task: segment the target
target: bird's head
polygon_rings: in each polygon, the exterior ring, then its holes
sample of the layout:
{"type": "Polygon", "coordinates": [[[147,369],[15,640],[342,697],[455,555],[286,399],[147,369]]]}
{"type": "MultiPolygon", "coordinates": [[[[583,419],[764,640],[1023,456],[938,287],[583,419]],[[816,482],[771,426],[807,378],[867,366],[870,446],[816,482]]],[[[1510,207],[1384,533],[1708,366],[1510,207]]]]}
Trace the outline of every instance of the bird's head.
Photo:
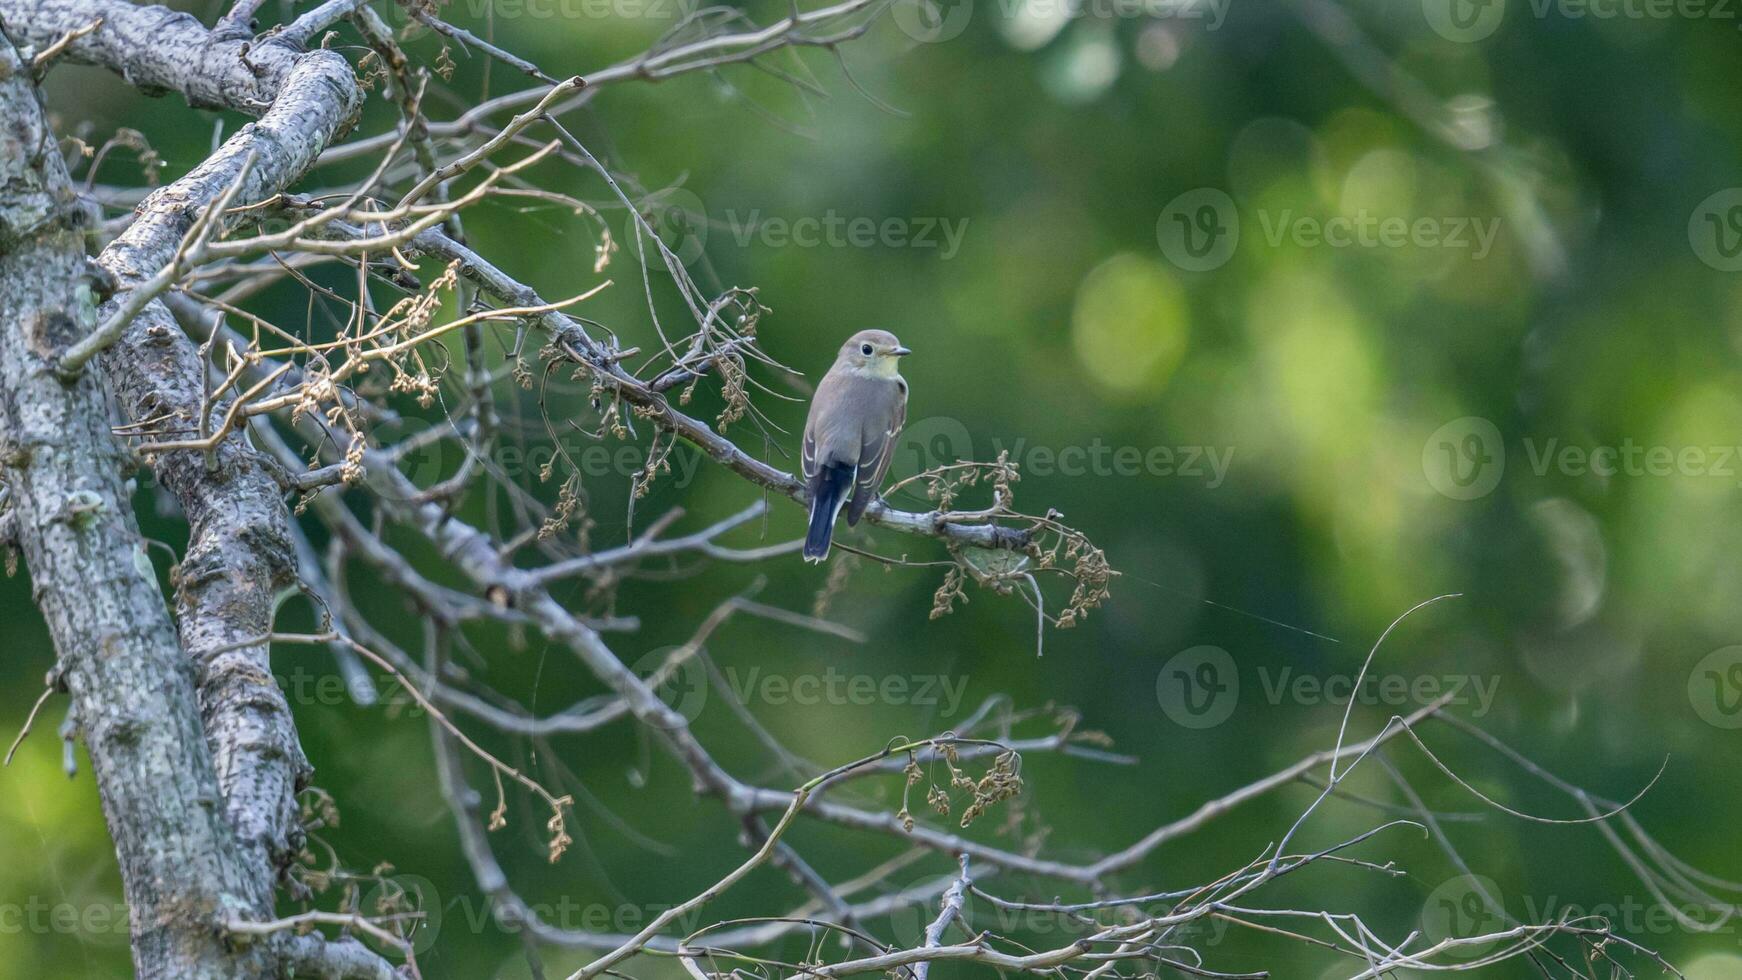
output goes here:
{"type": "Polygon", "coordinates": [[[837,365],[850,371],[880,377],[894,377],[898,375],[898,360],[911,352],[890,331],[870,329],[853,334],[843,345],[837,357],[837,365]]]}

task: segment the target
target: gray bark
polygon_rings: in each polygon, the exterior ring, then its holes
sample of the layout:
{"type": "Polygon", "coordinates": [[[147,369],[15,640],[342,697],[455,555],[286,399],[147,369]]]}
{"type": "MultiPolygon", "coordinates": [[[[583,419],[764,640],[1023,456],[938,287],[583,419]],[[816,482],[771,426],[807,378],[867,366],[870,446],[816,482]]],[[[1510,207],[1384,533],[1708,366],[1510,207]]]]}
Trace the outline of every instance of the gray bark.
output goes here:
{"type": "MultiPolygon", "coordinates": [[[[270,632],[274,593],[294,581],[295,555],[281,488],[238,432],[209,453],[173,452],[152,458],[155,478],[179,499],[190,523],[190,538],[177,581],[177,609],[183,646],[200,666],[201,707],[231,819],[244,842],[281,867],[299,846],[295,795],[312,772],[299,746],[285,698],[271,675],[267,646],[253,641],[270,632]]],[[[253,154],[237,203],[261,200],[297,179],[356,106],[337,95],[355,87],[350,67],[335,53],[313,51],[289,69],[281,97],[259,122],[246,127],[192,172],[149,197],[128,230],[102,252],[98,262],[126,288],[150,277],[171,260],[183,236],[200,212],[234,183],[253,154]]],[[[124,411],[134,420],[173,415],[177,427],[190,430],[197,424],[205,393],[205,372],[196,347],[179,329],[162,302],[151,303],[102,359],[124,411]]],[[[214,430],[228,402],[213,410],[214,430]]]]}
{"type": "Polygon", "coordinates": [[[214,41],[210,32],[191,15],[159,6],[143,6],[100,0],[0,0],[0,17],[17,44],[43,48],[69,32],[89,25],[99,15],[105,20],[102,29],[74,41],[65,54],[73,60],[109,68],[145,92],[179,92],[190,104],[204,108],[228,108],[257,115],[268,107],[299,52],[279,43],[250,46],[243,57],[245,40],[214,41]]]}
{"type": "Polygon", "coordinates": [[[259,951],[228,949],[217,924],[232,917],[265,918],[271,911],[270,878],[254,872],[222,814],[218,781],[199,720],[191,665],[182,652],[136,526],[122,479],[122,454],[112,437],[100,378],[94,372],[65,384],[52,367],[62,350],[86,331],[96,314],[84,244],[90,216],[77,202],[26,67],[9,41],[0,34],[0,297],[0,467],[12,497],[14,531],[56,647],[59,679],[69,692],[114,840],[129,906],[137,972],[141,978],[210,978],[262,975],[259,951]]]}
{"type": "MultiPolygon", "coordinates": [[[[190,540],[177,577],[177,609],[182,644],[198,666],[200,705],[230,820],[245,845],[276,867],[283,867],[300,846],[295,795],[311,775],[283,695],[272,677],[266,644],[247,642],[270,632],[274,593],[294,581],[295,557],[281,488],[238,432],[210,453],[174,452],[150,460],[158,483],[177,497],[190,521],[190,540]]],[[[149,196],[128,228],[97,260],[125,290],[169,264],[185,232],[203,209],[236,183],[251,155],[236,203],[259,201],[293,184],[355,115],[362,100],[351,66],[335,51],[307,51],[275,39],[218,39],[191,16],[159,7],[140,7],[108,0],[0,0],[0,14],[15,36],[42,47],[101,16],[102,28],[71,43],[67,57],[108,68],[141,87],[179,91],[193,104],[262,114],[193,171],[149,196]]],[[[118,400],[131,421],[170,415],[172,428],[196,429],[205,390],[205,371],[194,344],[179,330],[161,301],[147,306],[102,359],[118,400]]],[[[219,402],[211,415],[220,419],[228,402],[219,402]]]]}
{"type": "MultiPolygon", "coordinates": [[[[295,43],[218,38],[186,14],[106,0],[0,0],[0,22],[15,43],[41,49],[102,16],[103,27],[68,46],[65,57],[111,68],[140,88],[180,91],[190,103],[261,114],[195,170],[149,197],[128,229],[89,266],[83,254],[88,216],[77,206],[27,70],[9,42],[0,69],[0,294],[6,297],[0,340],[4,473],[15,503],[8,524],[25,554],[93,762],[132,912],[135,968],[143,979],[303,975],[388,977],[392,967],[356,943],[281,933],[243,943],[222,928],[229,920],[271,920],[277,875],[301,845],[295,794],[310,774],[284,697],[271,674],[266,643],[276,591],[294,581],[295,556],[281,488],[239,432],[206,453],[166,453],[149,460],[158,483],[177,497],[190,522],[189,545],[175,572],[177,621],[171,624],[120,483],[122,454],[109,430],[103,382],[131,421],[169,416],[169,428],[194,429],[203,406],[205,366],[161,302],[150,303],[92,369],[67,381],[53,367],[60,354],[117,305],[94,310],[90,287],[102,279],[124,291],[167,265],[192,221],[245,173],[237,203],[260,200],[294,183],[357,112],[361,97],[349,64],[333,51],[302,51],[295,43]]],[[[347,8],[328,7],[305,28],[347,8]]]]}

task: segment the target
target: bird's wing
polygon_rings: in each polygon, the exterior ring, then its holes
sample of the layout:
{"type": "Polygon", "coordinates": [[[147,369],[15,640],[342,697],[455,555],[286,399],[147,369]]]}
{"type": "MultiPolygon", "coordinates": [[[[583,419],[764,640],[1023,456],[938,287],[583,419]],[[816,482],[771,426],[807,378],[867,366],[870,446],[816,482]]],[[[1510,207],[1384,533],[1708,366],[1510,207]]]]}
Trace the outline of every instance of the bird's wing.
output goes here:
{"type": "Polygon", "coordinates": [[[905,383],[890,386],[893,403],[888,414],[890,421],[886,430],[864,432],[861,447],[860,464],[852,501],[848,511],[848,523],[854,526],[872,501],[878,494],[897,447],[906,416],[906,390],[905,383]]]}
{"type": "Polygon", "coordinates": [[[820,467],[817,426],[818,404],[830,382],[831,375],[825,375],[814,394],[803,432],[801,456],[801,469],[804,479],[807,484],[814,478],[820,467]]]}

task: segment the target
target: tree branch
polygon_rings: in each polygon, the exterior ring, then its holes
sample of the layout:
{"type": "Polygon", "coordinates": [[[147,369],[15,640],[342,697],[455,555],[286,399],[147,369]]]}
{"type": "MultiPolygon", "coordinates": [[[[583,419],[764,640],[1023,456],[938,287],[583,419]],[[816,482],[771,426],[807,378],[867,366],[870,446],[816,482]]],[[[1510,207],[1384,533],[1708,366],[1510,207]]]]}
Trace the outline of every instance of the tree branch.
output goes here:
{"type": "MultiPolygon", "coordinates": [[[[270,629],[275,591],[295,581],[295,554],[280,488],[237,432],[205,452],[169,452],[153,457],[154,476],[178,499],[190,522],[190,539],[175,578],[181,648],[197,669],[199,712],[226,818],[234,833],[225,846],[208,845],[216,857],[189,863],[203,886],[242,898],[241,906],[222,913],[226,918],[270,918],[276,874],[301,847],[296,793],[310,774],[282,691],[272,677],[267,645],[256,640],[270,629]],[[223,875],[200,873],[212,860],[226,860],[223,875]]],[[[103,26],[69,42],[68,56],[115,70],[134,83],[181,91],[191,103],[263,114],[187,175],[147,197],[134,220],[97,260],[121,293],[105,306],[110,312],[172,260],[197,217],[232,194],[243,203],[261,200],[294,183],[355,116],[362,100],[350,65],[334,51],[299,52],[289,45],[218,40],[186,14],[106,0],[0,0],[0,19],[26,39],[56,38],[99,17],[103,26]]],[[[120,404],[133,420],[171,417],[194,429],[205,409],[205,363],[160,300],[152,300],[126,325],[100,359],[120,404]]],[[[135,943],[141,959],[165,957],[142,940],[135,943]]],[[[57,357],[77,342],[70,330],[53,351],[57,357]]],[[[234,899],[182,907],[221,910],[234,899]]],[[[142,793],[164,792],[149,779],[138,784],[142,793]]],[[[111,820],[118,841],[132,828],[111,820]]],[[[136,738],[142,718],[128,722],[128,738],[136,738]]],[[[119,561],[136,550],[119,546],[113,551],[119,561]]],[[[220,229],[226,218],[216,213],[208,220],[220,229]]],[[[141,691],[156,691],[161,683],[140,683],[141,691]]],[[[49,140],[44,155],[59,160],[49,140]]],[[[126,512],[124,496],[111,505],[126,512]]]]}
{"type": "Polygon", "coordinates": [[[137,975],[152,980],[262,975],[264,950],[240,953],[226,948],[209,916],[266,916],[272,911],[271,874],[261,874],[215,806],[219,782],[200,723],[193,684],[121,481],[122,455],[111,436],[104,392],[94,374],[64,384],[53,367],[60,354],[96,316],[93,289],[97,279],[84,257],[84,235],[91,218],[77,203],[36,94],[10,42],[0,35],[0,180],[7,189],[0,208],[0,400],[0,457],[17,533],[59,656],[58,675],[71,694],[75,719],[92,763],[128,900],[137,975]]]}

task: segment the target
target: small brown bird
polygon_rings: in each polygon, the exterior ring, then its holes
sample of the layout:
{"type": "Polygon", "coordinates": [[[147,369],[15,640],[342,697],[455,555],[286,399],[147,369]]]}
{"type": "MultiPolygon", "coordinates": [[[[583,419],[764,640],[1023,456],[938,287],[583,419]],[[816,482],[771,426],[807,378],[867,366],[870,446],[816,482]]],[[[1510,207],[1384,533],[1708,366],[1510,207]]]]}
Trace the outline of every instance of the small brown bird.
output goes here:
{"type": "Polygon", "coordinates": [[[834,523],[851,490],[851,504],[847,516],[849,525],[855,525],[878,493],[894,452],[898,435],[905,421],[908,385],[899,372],[899,359],[911,353],[892,333],[876,329],[857,332],[845,342],[831,368],[820,381],[810,407],[803,438],[802,469],[809,495],[810,519],[802,556],[809,562],[822,562],[829,553],[834,523]]]}

